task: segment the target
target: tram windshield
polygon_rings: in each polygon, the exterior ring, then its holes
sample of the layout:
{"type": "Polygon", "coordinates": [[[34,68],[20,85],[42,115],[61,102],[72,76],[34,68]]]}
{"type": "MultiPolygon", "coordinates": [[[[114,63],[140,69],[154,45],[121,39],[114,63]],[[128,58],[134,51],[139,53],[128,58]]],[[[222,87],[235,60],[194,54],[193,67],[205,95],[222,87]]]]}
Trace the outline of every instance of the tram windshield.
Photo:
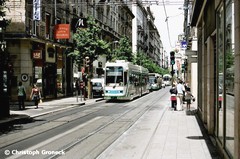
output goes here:
{"type": "Polygon", "coordinates": [[[123,83],[123,67],[119,66],[108,66],[110,67],[106,67],[106,85],[114,84],[118,83],[121,84],[123,83]]]}
{"type": "Polygon", "coordinates": [[[157,80],[155,76],[149,76],[149,83],[152,84],[157,83],[157,80]]]}

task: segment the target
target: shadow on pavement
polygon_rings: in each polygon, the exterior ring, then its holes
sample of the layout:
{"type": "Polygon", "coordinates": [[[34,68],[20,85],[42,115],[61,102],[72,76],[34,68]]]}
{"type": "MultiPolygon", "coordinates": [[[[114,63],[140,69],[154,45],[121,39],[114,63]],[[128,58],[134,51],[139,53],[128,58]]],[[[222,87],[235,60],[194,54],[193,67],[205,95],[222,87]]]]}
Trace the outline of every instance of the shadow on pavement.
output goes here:
{"type": "Polygon", "coordinates": [[[205,140],[207,146],[212,158],[215,159],[222,159],[224,158],[218,155],[220,154],[217,148],[213,143],[211,140],[209,135],[205,127],[204,126],[203,122],[201,121],[197,114],[195,114],[195,116],[201,131],[203,135],[204,136],[191,136],[187,137],[188,139],[199,140],[205,140]]]}

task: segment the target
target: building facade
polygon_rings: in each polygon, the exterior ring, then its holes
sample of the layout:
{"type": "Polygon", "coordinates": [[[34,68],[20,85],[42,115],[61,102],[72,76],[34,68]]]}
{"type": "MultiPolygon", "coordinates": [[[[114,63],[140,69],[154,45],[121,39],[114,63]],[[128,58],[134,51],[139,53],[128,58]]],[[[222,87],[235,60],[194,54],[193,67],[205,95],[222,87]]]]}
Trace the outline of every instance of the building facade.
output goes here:
{"type": "Polygon", "coordinates": [[[133,54],[136,56],[137,53],[142,53],[154,61],[154,63],[158,65],[159,67],[163,67],[163,66],[165,62],[165,56],[163,46],[161,39],[161,37],[154,23],[155,18],[151,11],[150,7],[144,7],[141,1],[137,1],[136,4],[132,5],[132,11],[135,16],[132,23],[133,32],[132,35],[132,46],[133,54]]]}
{"type": "MultiPolygon", "coordinates": [[[[239,0],[219,0],[209,1],[193,0],[191,6],[191,15],[190,24],[192,29],[196,28],[197,36],[197,50],[196,54],[198,58],[197,62],[198,66],[198,109],[199,115],[203,122],[209,134],[221,153],[223,158],[240,158],[240,151],[239,153],[240,145],[240,119],[239,115],[240,109],[240,80],[239,76],[240,64],[240,49],[239,45],[240,31],[240,16],[238,12],[240,8],[240,4],[239,0]]],[[[195,53],[191,52],[191,47],[189,47],[189,55],[195,53]]],[[[190,40],[194,40],[191,37],[190,40]]]]}
{"type": "MultiPolygon", "coordinates": [[[[10,0],[6,4],[9,9],[6,12],[6,19],[11,19],[11,23],[7,26],[5,36],[7,43],[7,50],[9,55],[9,59],[13,66],[14,73],[11,79],[11,99],[16,99],[16,91],[18,82],[21,81],[26,88],[29,95],[32,85],[36,83],[41,89],[42,94],[44,98],[55,98],[65,96],[69,96],[73,94],[73,89],[74,77],[73,72],[79,70],[73,68],[73,60],[67,56],[69,49],[74,47],[74,43],[72,38],[73,32],[71,24],[72,24],[73,19],[86,18],[90,16],[94,17],[102,29],[102,38],[108,42],[115,41],[126,35],[131,41],[132,37],[132,20],[134,16],[128,6],[122,2],[118,3],[101,1],[66,0],[35,0],[21,1],[10,0]],[[60,34],[56,34],[54,29],[65,25],[68,27],[61,30],[60,34]],[[58,35],[62,36],[66,34],[66,29],[68,29],[69,37],[61,38],[55,36],[58,35]]],[[[94,73],[97,66],[97,62],[94,66],[94,73]]]]}

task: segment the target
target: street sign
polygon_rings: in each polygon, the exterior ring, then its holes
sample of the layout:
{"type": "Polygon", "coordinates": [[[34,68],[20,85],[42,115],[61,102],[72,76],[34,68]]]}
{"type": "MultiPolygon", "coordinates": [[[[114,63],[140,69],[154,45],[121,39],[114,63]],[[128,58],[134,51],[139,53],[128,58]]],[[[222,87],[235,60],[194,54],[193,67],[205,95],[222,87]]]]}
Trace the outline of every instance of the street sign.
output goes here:
{"type": "Polygon", "coordinates": [[[187,42],[186,41],[182,41],[181,44],[181,48],[186,49],[187,49],[187,42]]]}
{"type": "Polygon", "coordinates": [[[33,20],[35,20],[40,21],[41,19],[41,0],[33,0],[33,20]]]}

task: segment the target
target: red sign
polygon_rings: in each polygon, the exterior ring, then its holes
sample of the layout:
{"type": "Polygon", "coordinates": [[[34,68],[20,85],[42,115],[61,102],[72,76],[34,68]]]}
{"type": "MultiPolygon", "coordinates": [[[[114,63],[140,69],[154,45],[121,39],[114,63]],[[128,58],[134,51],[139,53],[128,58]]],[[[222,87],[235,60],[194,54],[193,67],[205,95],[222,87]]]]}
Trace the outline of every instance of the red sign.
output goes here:
{"type": "Polygon", "coordinates": [[[32,55],[33,55],[33,59],[42,59],[42,50],[33,50],[32,55]]]}
{"type": "Polygon", "coordinates": [[[54,38],[57,39],[69,39],[70,37],[70,24],[57,24],[56,26],[55,24],[54,33],[54,38]]]}

